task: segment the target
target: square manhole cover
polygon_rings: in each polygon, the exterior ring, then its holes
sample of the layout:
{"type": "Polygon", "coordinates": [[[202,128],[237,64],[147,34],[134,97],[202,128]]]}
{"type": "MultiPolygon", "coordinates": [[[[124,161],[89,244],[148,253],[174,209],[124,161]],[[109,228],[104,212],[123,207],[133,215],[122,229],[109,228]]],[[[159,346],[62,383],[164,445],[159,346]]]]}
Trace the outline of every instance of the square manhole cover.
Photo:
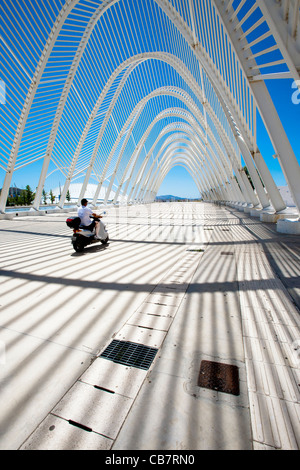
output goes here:
{"type": "Polygon", "coordinates": [[[138,368],[145,370],[148,370],[154,359],[158,349],[140,344],[136,343],[116,340],[113,340],[109,346],[101,353],[100,357],[102,357],[117,363],[138,368]]]}
{"type": "Polygon", "coordinates": [[[225,393],[236,395],[239,395],[239,375],[237,366],[221,363],[210,361],[203,360],[201,363],[200,370],[198,378],[198,386],[201,387],[210,389],[225,393]]]}

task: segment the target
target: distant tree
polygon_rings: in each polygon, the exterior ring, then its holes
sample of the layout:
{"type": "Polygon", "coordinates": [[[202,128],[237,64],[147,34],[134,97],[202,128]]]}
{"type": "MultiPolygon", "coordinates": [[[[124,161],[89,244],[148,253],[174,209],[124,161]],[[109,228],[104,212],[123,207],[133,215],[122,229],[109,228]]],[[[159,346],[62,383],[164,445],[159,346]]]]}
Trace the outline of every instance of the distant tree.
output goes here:
{"type": "Polygon", "coordinates": [[[26,199],[25,192],[23,189],[20,194],[16,198],[16,204],[19,205],[26,205],[26,199]]]}
{"type": "Polygon", "coordinates": [[[50,189],[50,194],[49,192],[51,203],[53,204],[55,200],[55,197],[52,191],[52,189],[50,189]]]}
{"type": "Polygon", "coordinates": [[[15,197],[11,195],[12,196],[8,196],[6,204],[6,206],[14,206],[16,203],[16,197],[15,197]]]}
{"type": "Polygon", "coordinates": [[[20,191],[20,190],[17,191],[8,196],[6,205],[8,206],[27,205],[25,206],[31,205],[35,197],[35,193],[30,189],[32,188],[28,185],[27,184],[26,188],[20,191]]]}
{"type": "Polygon", "coordinates": [[[71,199],[71,196],[69,190],[68,190],[66,194],[66,198],[69,203],[71,199]]]}
{"type": "Polygon", "coordinates": [[[47,197],[48,195],[46,191],[45,190],[44,188],[42,192],[43,203],[46,204],[47,202],[47,197]]]}
{"type": "Polygon", "coordinates": [[[30,186],[28,184],[25,189],[21,193],[21,204],[26,205],[31,205],[34,199],[35,195],[30,186]]]}

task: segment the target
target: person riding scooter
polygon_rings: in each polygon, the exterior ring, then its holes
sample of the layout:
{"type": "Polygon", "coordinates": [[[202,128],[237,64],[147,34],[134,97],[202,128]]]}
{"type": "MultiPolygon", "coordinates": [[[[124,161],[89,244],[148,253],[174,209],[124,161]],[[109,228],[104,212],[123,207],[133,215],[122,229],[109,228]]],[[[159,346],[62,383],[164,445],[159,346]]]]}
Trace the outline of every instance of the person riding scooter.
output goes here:
{"type": "Polygon", "coordinates": [[[73,247],[76,252],[82,252],[86,246],[100,242],[105,245],[108,243],[109,237],[105,224],[100,220],[103,216],[93,213],[91,209],[87,207],[88,202],[86,199],[82,199],[81,206],[78,210],[78,215],[75,217],[67,217],[66,222],[67,226],[73,230],[73,234],[71,240],[73,247]],[[92,223],[91,218],[94,219],[92,223]]]}
{"type": "Polygon", "coordinates": [[[100,239],[99,235],[100,225],[99,221],[97,221],[93,220],[91,223],[91,216],[98,219],[102,218],[103,217],[92,212],[92,211],[88,206],[88,202],[85,198],[81,200],[81,206],[78,210],[78,216],[81,220],[81,225],[86,227],[85,228],[88,230],[93,231],[95,226],[96,235],[95,233],[95,238],[100,239]]]}

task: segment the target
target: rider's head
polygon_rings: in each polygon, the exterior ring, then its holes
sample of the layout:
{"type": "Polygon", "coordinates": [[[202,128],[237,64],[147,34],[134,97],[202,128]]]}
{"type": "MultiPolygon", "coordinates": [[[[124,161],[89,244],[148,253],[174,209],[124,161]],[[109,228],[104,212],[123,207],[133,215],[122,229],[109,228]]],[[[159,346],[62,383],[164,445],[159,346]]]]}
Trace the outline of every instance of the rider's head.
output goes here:
{"type": "Polygon", "coordinates": [[[86,200],[85,198],[81,200],[81,204],[82,206],[86,206],[88,203],[87,198],[86,200]]]}

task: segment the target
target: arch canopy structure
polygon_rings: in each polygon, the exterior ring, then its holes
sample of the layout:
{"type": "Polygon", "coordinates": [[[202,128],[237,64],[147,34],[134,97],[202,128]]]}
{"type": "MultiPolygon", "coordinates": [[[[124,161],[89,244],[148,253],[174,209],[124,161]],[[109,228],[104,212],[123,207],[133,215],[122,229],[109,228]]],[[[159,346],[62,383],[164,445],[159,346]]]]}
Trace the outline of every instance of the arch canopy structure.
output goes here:
{"type": "Polygon", "coordinates": [[[272,145],[276,163],[289,187],[296,209],[300,212],[300,176],[299,159],[288,137],[288,131],[282,123],[267,85],[271,83],[284,83],[297,107],[300,90],[300,27],[299,0],[30,0],[1,0],[1,96],[0,183],[1,187],[0,212],[5,213],[10,190],[16,179],[32,186],[35,192],[33,208],[37,210],[54,180],[59,181],[60,192],[58,206],[63,209],[73,184],[80,185],[78,201],[87,194],[87,188],[94,184],[93,204],[127,202],[153,202],[164,178],[175,165],[183,166],[194,179],[200,199],[235,204],[276,214],[284,213],[286,206],[276,185],[268,159],[259,148],[256,123],[262,122],[272,145]]]}

